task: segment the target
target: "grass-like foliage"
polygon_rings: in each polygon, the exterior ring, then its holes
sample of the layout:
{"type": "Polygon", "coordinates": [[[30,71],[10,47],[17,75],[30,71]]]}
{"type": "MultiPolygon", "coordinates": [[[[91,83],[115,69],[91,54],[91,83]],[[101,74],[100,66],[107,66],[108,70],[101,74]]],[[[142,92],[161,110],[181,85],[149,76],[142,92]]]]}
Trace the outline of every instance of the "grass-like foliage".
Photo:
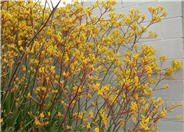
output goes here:
{"type": "Polygon", "coordinates": [[[148,46],[139,42],[139,40],[156,38],[158,34],[149,31],[149,27],[153,24],[160,22],[166,15],[163,6],[148,7],[148,11],[151,15],[148,19],[136,9],[130,9],[127,15],[122,13],[118,14],[114,13],[113,5],[117,3],[112,0],[107,0],[103,2],[96,2],[93,6],[87,7],[77,2],[59,8],[50,6],[42,5],[38,2],[28,1],[2,1],[1,4],[2,9],[1,14],[2,34],[2,55],[1,62],[2,66],[1,85],[1,113],[2,111],[1,125],[2,131],[7,132],[19,131],[30,132],[43,131],[54,132],[67,131],[84,132],[89,131],[94,132],[101,132],[105,131],[110,132],[122,131],[126,132],[147,131],[157,131],[157,124],[160,119],[165,117],[168,112],[172,112],[175,108],[182,105],[182,103],[170,106],[160,98],[155,98],[154,91],[170,87],[167,84],[161,88],[157,85],[163,80],[173,78],[172,73],[181,68],[180,62],[174,59],[169,67],[162,67],[167,58],[164,55],[159,58],[155,57],[155,51],[152,46],[148,46]]]}

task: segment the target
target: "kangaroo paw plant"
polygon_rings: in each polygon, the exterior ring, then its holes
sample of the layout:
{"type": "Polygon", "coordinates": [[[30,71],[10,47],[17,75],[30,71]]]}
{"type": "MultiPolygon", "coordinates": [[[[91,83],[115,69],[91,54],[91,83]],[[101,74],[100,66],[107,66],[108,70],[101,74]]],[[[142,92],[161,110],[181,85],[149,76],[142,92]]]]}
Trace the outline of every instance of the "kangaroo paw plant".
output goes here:
{"type": "MultiPolygon", "coordinates": [[[[149,27],[156,23],[159,23],[166,14],[163,7],[159,5],[155,7],[147,7],[151,17],[147,18],[136,9],[130,9],[128,14],[119,13],[115,13],[113,6],[117,3],[113,0],[107,0],[102,2],[96,1],[93,5],[88,7],[84,5],[85,3],[74,2],[58,8],[59,3],[54,7],[46,1],[42,6],[41,1],[23,1],[11,0],[11,1],[1,1],[1,29],[2,33],[1,46],[2,55],[1,60],[1,129],[5,132],[21,131],[25,132],[36,131],[60,132],[64,131],[99,132],[115,132],[120,131],[127,132],[150,131],[158,131],[157,125],[160,119],[165,118],[167,113],[171,112],[177,107],[182,105],[182,103],[170,105],[157,96],[156,92],[169,87],[168,83],[162,87],[158,84],[164,80],[173,78],[172,73],[180,69],[182,64],[177,60],[173,60],[170,65],[165,65],[166,57],[164,56],[156,57],[154,47],[141,43],[146,39],[150,40],[156,38],[157,34],[149,30],[149,27]]],[[[180,116],[174,119],[181,118],[180,116]]]]}

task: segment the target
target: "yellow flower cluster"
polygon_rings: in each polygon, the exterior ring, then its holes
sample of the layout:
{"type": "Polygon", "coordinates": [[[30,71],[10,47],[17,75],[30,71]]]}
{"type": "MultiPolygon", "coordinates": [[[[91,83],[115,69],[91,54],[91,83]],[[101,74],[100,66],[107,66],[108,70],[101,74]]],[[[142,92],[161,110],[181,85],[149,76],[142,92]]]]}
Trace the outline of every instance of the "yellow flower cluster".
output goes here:
{"type": "MultiPolygon", "coordinates": [[[[2,64],[2,129],[4,130],[10,127],[17,131],[71,131],[118,131],[121,127],[126,131],[139,131],[156,130],[155,124],[169,112],[182,104],[170,106],[166,106],[162,100],[153,98],[157,85],[160,81],[165,79],[181,68],[181,63],[177,60],[172,61],[171,66],[163,69],[162,64],[168,59],[164,56],[159,56],[160,64],[159,64],[153,47],[145,44],[139,44],[138,42],[147,31],[151,25],[160,21],[167,15],[162,6],[152,7],[147,7],[152,17],[146,26],[145,24],[146,16],[136,9],[130,9],[128,16],[122,13],[116,14],[112,6],[117,3],[113,0],[107,0],[102,2],[96,1],[93,6],[86,7],[76,1],[63,7],[53,9],[42,6],[39,2],[27,1],[6,1],[2,2],[2,64]],[[99,11],[99,17],[95,16],[95,11],[99,11]],[[132,126],[127,123],[133,124],[132,126]]],[[[148,34],[148,38],[156,38],[157,34],[150,31],[148,34]]],[[[165,84],[164,88],[170,87],[165,84]]]]}

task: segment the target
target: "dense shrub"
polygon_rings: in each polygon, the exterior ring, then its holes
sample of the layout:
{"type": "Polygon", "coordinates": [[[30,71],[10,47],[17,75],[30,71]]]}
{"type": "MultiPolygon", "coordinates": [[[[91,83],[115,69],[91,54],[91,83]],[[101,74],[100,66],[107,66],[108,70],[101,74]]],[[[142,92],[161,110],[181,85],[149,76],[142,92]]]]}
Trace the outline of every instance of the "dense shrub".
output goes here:
{"type": "Polygon", "coordinates": [[[128,15],[114,13],[113,6],[117,2],[110,0],[101,3],[97,1],[92,7],[85,7],[77,2],[59,8],[49,7],[46,8],[37,2],[27,1],[7,1],[1,2],[2,6],[1,16],[2,30],[2,75],[1,79],[2,93],[1,101],[2,105],[2,112],[1,125],[3,131],[93,131],[97,132],[122,130],[131,132],[138,131],[157,130],[157,124],[160,119],[165,117],[168,112],[172,112],[174,108],[182,105],[182,103],[170,106],[159,98],[154,98],[154,91],[169,87],[167,83],[163,88],[157,87],[160,82],[165,79],[173,79],[172,73],[181,68],[180,61],[174,60],[168,68],[163,68],[163,63],[167,59],[164,55],[159,58],[155,57],[155,51],[152,46],[139,43],[139,39],[152,39],[157,37],[157,34],[149,31],[149,27],[153,24],[160,22],[166,14],[162,6],[152,7],[148,7],[150,14],[150,21],[144,17],[146,16],[135,9],[130,9],[128,15]],[[146,26],[146,20],[148,21],[146,26]]]}

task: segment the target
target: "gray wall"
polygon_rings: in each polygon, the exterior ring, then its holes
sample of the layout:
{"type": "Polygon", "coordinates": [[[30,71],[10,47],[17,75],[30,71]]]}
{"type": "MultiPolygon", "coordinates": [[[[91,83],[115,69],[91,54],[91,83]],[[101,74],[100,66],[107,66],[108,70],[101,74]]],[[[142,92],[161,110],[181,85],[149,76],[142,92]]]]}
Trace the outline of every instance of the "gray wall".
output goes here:
{"type": "MultiPolygon", "coordinates": [[[[140,9],[140,11],[144,13],[148,16],[147,9],[148,6],[154,6],[159,4],[165,7],[166,12],[167,10],[168,16],[160,23],[156,24],[151,27],[152,31],[154,31],[158,33],[158,38],[155,40],[149,40],[149,42],[145,42],[143,43],[154,45],[152,46],[156,49],[156,53],[159,57],[159,55],[164,55],[168,57],[168,61],[166,63],[170,64],[173,59],[175,59],[180,60],[184,68],[184,8],[184,4],[180,1],[170,1],[172,2],[156,1],[158,2],[152,1],[154,2],[141,2],[137,3],[135,2],[120,4],[123,6],[116,8],[117,12],[127,12],[127,10],[131,8],[135,8],[140,9]]],[[[176,104],[181,101],[184,102],[184,75],[183,68],[175,73],[175,79],[173,80],[166,80],[162,83],[168,83],[170,86],[170,88],[159,92],[158,91],[157,95],[162,97],[164,100],[168,100],[169,104],[175,103],[176,104]]],[[[184,118],[182,117],[183,118],[179,121],[173,120],[161,120],[159,124],[159,131],[162,132],[183,132],[184,130],[184,118]]],[[[167,117],[175,117],[180,114],[184,116],[184,107],[181,107],[176,109],[174,113],[170,113],[167,117]]],[[[162,85],[161,83],[160,88],[162,85]]]]}

